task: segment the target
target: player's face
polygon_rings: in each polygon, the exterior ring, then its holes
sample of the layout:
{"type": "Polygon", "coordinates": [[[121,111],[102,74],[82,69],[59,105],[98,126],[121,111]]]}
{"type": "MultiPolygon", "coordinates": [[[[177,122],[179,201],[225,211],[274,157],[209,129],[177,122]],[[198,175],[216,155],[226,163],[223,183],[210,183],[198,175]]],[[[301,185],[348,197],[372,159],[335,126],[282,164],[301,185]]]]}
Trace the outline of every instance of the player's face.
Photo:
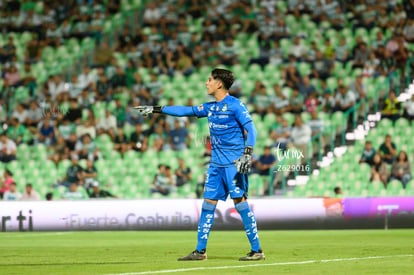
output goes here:
{"type": "Polygon", "coordinates": [[[220,81],[215,79],[210,75],[206,83],[207,91],[208,95],[214,95],[214,94],[218,89],[221,84],[220,81]]]}

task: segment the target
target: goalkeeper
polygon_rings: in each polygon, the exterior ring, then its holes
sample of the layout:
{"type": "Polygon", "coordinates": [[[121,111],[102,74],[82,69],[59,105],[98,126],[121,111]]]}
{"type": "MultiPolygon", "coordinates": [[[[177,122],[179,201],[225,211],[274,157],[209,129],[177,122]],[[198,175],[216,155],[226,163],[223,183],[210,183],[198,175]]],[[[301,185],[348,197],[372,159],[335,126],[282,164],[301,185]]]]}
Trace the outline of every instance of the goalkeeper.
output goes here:
{"type": "Polygon", "coordinates": [[[207,259],[206,249],[210,231],[214,222],[214,215],[218,200],[225,201],[229,195],[233,199],[236,209],[241,217],[247,237],[250,243],[251,251],[239,260],[248,261],[265,259],[265,255],[261,249],[255,217],[247,202],[248,182],[248,174],[251,168],[252,151],[256,140],[256,130],[250,115],[245,105],[236,98],[230,95],[228,91],[234,80],[233,72],[217,68],[212,71],[206,83],[207,93],[215,98],[215,101],[208,102],[197,106],[139,106],[135,107],[141,114],[145,116],[151,113],[160,113],[175,116],[195,116],[199,118],[207,117],[209,126],[212,151],[212,155],[209,168],[206,177],[203,202],[198,227],[197,244],[195,250],[189,254],[178,259],[182,261],[191,260],[203,260],[207,259]]]}

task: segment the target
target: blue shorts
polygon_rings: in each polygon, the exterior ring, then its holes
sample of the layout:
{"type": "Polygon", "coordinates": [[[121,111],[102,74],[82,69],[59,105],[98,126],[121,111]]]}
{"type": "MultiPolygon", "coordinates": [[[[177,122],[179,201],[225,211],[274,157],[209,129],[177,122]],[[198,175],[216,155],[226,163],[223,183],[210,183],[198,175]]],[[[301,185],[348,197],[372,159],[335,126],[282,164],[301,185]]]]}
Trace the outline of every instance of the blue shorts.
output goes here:
{"type": "Polygon", "coordinates": [[[248,189],[248,178],[247,174],[242,174],[238,173],[234,165],[226,167],[219,167],[210,165],[205,182],[204,191],[204,199],[219,200],[225,201],[229,194],[232,199],[236,198],[247,197],[248,189]]]}

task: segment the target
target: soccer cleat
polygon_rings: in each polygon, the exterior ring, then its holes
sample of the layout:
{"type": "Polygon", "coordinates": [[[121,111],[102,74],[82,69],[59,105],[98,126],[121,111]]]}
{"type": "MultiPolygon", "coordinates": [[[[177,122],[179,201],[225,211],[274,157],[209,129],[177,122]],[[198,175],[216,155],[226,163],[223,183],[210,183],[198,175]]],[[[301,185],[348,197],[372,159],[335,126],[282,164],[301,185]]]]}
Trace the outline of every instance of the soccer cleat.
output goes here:
{"type": "Polygon", "coordinates": [[[207,260],[207,253],[200,253],[196,250],[195,250],[186,256],[178,258],[178,261],[182,261],[199,260],[207,260]]]}
{"type": "Polygon", "coordinates": [[[265,255],[260,249],[258,252],[252,251],[248,252],[246,256],[239,258],[240,261],[250,261],[265,260],[265,255]]]}

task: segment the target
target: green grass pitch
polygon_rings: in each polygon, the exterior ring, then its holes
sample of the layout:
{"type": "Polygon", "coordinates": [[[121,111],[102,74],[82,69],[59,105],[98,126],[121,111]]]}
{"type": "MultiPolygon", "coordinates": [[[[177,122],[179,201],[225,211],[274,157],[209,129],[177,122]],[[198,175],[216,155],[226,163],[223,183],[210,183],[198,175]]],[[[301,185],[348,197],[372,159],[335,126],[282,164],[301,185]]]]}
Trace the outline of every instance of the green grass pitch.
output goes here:
{"type": "Polygon", "coordinates": [[[405,230],[363,230],[301,231],[260,231],[261,242],[266,256],[266,261],[250,262],[239,262],[238,258],[248,252],[249,248],[247,239],[243,231],[211,231],[208,249],[208,260],[200,262],[178,262],[177,258],[190,252],[195,247],[196,231],[142,231],[96,232],[46,232],[0,233],[0,275],[17,274],[21,275],[40,274],[110,274],[127,275],[150,274],[305,274],[413,274],[414,266],[414,230],[405,230]]]}

